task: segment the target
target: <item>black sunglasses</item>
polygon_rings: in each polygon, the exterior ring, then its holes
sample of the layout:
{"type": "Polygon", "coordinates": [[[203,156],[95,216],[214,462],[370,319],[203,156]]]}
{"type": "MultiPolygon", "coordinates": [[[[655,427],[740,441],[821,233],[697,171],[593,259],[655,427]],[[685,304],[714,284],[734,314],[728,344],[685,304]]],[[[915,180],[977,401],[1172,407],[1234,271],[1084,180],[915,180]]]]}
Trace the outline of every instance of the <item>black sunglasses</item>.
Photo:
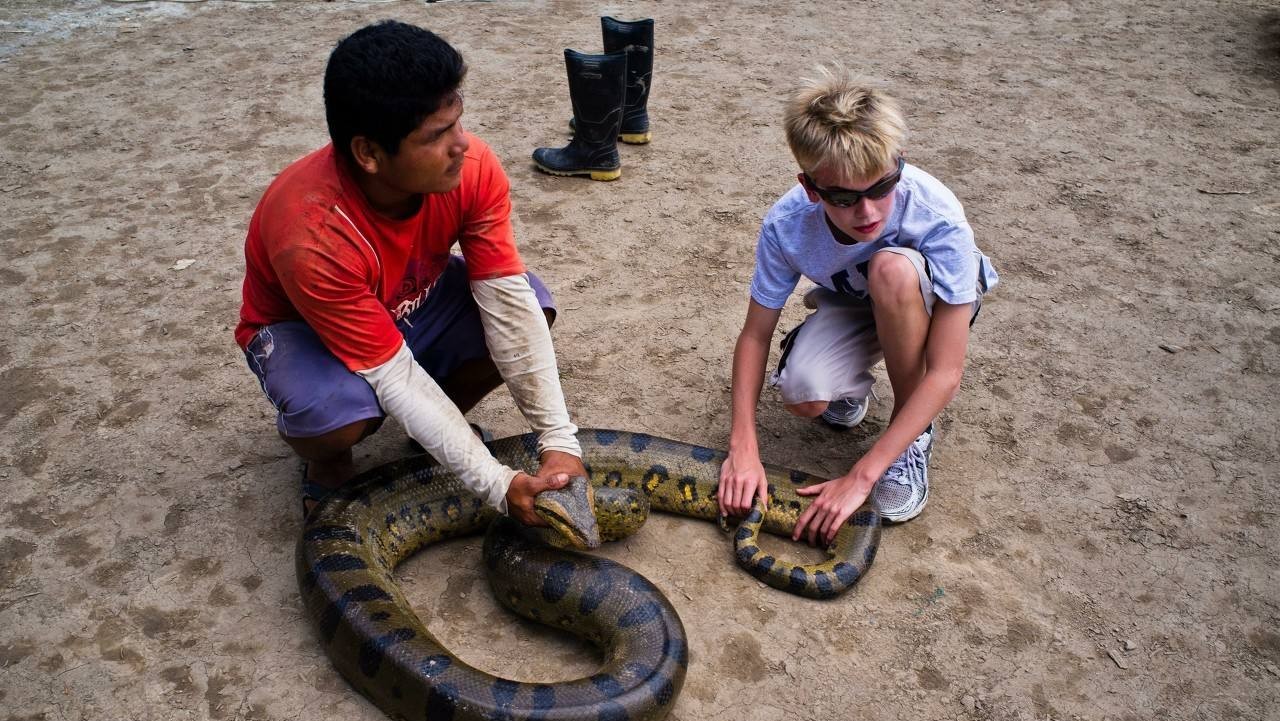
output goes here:
{"type": "Polygon", "coordinates": [[[900,179],[904,164],[904,158],[900,155],[897,160],[896,169],[891,173],[863,191],[852,190],[838,187],[824,188],[817,185],[807,173],[801,173],[806,186],[826,202],[836,207],[850,207],[856,204],[865,197],[874,200],[881,199],[890,193],[896,186],[900,179]]]}

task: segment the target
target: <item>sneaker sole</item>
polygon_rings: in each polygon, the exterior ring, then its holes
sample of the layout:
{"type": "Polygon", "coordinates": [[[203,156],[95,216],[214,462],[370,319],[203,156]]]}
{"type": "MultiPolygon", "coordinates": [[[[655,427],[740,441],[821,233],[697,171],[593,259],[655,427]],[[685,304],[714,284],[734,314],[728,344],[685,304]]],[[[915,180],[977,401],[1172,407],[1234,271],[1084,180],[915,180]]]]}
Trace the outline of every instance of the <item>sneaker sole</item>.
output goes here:
{"type": "Polygon", "coordinates": [[[869,408],[869,404],[863,404],[862,413],[853,420],[848,422],[832,420],[826,416],[825,412],[818,417],[829,426],[843,430],[851,429],[861,424],[865,418],[869,408]]]}

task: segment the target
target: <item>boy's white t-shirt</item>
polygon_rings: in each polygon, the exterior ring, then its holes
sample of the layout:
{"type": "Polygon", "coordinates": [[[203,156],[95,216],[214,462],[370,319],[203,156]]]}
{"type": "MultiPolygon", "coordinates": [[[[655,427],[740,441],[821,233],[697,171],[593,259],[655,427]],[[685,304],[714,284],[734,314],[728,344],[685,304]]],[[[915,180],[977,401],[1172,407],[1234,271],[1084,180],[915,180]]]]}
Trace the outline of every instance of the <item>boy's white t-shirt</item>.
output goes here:
{"type": "Polygon", "coordinates": [[[937,299],[948,304],[972,303],[998,284],[998,276],[989,260],[977,247],[960,202],[941,182],[913,165],[906,164],[895,190],[893,209],[878,239],[846,245],[838,242],[829,227],[822,204],[810,202],[802,186],[796,185],[777,202],[765,216],[756,248],[756,266],[750,288],[751,297],[766,308],[781,309],[802,276],[837,293],[867,299],[867,268],[873,254],[884,247],[910,247],[923,254],[937,299]]]}

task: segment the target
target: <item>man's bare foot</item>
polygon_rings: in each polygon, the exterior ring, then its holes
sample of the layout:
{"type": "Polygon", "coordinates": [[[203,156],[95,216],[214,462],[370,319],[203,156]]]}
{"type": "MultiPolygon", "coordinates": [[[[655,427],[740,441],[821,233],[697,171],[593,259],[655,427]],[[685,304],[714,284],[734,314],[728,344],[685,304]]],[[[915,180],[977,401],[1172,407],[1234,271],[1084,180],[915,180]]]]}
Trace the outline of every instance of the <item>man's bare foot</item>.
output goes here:
{"type": "Polygon", "coordinates": [[[325,461],[304,461],[302,485],[304,515],[308,515],[328,493],[339,488],[354,475],[354,464],[350,451],[336,459],[325,461]]]}

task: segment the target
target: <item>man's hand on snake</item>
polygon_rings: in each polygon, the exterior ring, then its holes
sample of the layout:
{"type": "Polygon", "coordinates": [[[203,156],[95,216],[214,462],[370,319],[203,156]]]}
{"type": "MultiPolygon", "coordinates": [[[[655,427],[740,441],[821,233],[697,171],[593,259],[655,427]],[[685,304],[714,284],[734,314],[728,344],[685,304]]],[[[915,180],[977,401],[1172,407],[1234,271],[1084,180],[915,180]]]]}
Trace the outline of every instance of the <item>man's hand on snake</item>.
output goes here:
{"type": "Polygon", "coordinates": [[[797,541],[806,536],[810,545],[830,545],[840,528],[863,503],[874,487],[874,483],[860,483],[851,475],[796,489],[797,494],[805,496],[818,496],[813,502],[799,517],[793,531],[792,540],[797,541]]]}
{"type": "Polygon", "coordinates": [[[537,476],[544,479],[549,479],[563,473],[569,478],[577,476],[587,477],[588,474],[581,458],[562,451],[547,450],[540,455],[540,466],[537,476]]]}
{"type": "Polygon", "coordinates": [[[720,481],[717,498],[721,513],[728,516],[745,516],[750,512],[756,497],[760,497],[762,509],[768,508],[768,484],[763,466],[758,457],[750,454],[739,454],[730,453],[720,468],[720,481]]]}
{"type": "Polygon", "coordinates": [[[545,527],[549,524],[534,512],[535,497],[543,491],[559,489],[568,484],[570,477],[568,473],[558,472],[547,477],[530,475],[519,471],[512,481],[507,491],[506,497],[509,515],[527,526],[536,526],[545,527]]]}

